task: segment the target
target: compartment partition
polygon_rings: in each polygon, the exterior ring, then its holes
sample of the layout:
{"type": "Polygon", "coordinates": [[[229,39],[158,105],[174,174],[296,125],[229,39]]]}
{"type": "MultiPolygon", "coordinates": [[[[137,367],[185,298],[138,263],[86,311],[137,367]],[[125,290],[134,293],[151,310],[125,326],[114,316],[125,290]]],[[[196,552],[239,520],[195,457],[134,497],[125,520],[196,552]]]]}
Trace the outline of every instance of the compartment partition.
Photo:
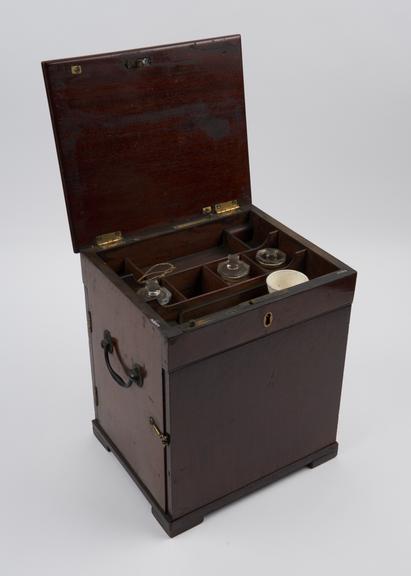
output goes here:
{"type": "Polygon", "coordinates": [[[162,306],[155,301],[148,302],[165,320],[172,323],[183,322],[227,308],[267,293],[266,276],[274,270],[263,266],[255,260],[258,249],[269,247],[278,248],[288,254],[284,265],[274,269],[294,269],[306,273],[310,280],[338,269],[333,264],[293,238],[256,214],[250,211],[241,213],[216,221],[161,234],[115,249],[102,253],[103,258],[110,267],[120,275],[127,284],[137,291],[141,286],[139,279],[150,267],[161,262],[171,262],[175,267],[175,271],[159,281],[171,291],[172,299],[168,305],[162,306]],[[240,254],[241,259],[250,265],[249,277],[234,283],[229,283],[223,280],[217,272],[218,264],[226,259],[227,254],[240,254]]]}
{"type": "Polygon", "coordinates": [[[167,282],[179,291],[187,299],[192,299],[198,296],[221,289],[225,286],[225,282],[206,265],[188,269],[184,271],[171,274],[167,277],[167,282]]]}
{"type": "Polygon", "coordinates": [[[209,302],[203,302],[185,309],[181,309],[177,322],[181,323],[192,320],[217,312],[253,299],[266,294],[265,284],[244,289],[244,288],[235,293],[231,292],[222,297],[218,297],[209,302]]]}

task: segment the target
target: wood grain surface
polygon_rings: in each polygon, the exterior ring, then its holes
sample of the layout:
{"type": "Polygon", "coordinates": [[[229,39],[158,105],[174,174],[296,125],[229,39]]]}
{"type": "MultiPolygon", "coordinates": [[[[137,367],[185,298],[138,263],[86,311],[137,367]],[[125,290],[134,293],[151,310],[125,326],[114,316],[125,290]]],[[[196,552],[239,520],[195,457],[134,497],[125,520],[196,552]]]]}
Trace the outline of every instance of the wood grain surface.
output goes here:
{"type": "Polygon", "coordinates": [[[94,56],[44,62],[43,67],[72,236],[75,251],[92,243],[97,235],[119,230],[124,233],[201,214],[203,207],[234,199],[251,203],[240,36],[232,36],[201,41],[94,56]],[[72,74],[72,66],[81,66],[81,74],[72,74]]]}

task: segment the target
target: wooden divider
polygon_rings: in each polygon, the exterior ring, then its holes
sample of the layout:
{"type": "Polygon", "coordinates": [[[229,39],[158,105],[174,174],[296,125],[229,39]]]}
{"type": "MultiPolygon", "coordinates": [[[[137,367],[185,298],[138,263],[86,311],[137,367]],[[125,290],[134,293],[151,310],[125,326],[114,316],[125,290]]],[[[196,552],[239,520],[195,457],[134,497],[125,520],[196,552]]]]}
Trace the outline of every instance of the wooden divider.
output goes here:
{"type": "Polygon", "coordinates": [[[168,322],[183,322],[230,307],[247,300],[266,293],[266,276],[274,270],[266,268],[256,261],[256,252],[263,247],[277,247],[287,254],[286,262],[279,269],[291,268],[304,272],[311,278],[331,271],[332,265],[313,253],[283,232],[274,229],[272,225],[252,212],[246,217],[242,216],[212,223],[188,230],[179,230],[113,250],[105,254],[105,261],[136,291],[143,285],[138,280],[149,268],[157,263],[166,261],[175,265],[175,271],[159,281],[172,293],[172,301],[163,307],[156,300],[148,303],[168,322]],[[228,254],[240,253],[240,258],[250,265],[249,277],[231,284],[223,280],[217,272],[218,264],[226,260],[228,254]]]}

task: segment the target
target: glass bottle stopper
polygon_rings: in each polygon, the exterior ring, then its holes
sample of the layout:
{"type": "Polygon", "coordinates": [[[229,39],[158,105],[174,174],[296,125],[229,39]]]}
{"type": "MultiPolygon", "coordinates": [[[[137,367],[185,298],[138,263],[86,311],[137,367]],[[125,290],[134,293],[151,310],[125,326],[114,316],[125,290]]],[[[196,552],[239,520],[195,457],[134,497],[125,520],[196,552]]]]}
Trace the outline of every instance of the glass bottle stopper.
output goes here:
{"type": "Polygon", "coordinates": [[[136,293],[143,298],[145,302],[156,300],[163,306],[169,303],[171,299],[171,292],[165,287],[160,285],[158,278],[150,278],[145,281],[145,286],[141,288],[136,293]]]}
{"type": "Polygon", "coordinates": [[[220,263],[217,268],[218,273],[225,281],[230,282],[234,282],[242,279],[248,276],[250,269],[250,265],[240,259],[240,254],[229,254],[226,261],[220,263]]]}
{"type": "Polygon", "coordinates": [[[265,267],[270,268],[275,268],[280,266],[284,264],[286,260],[286,253],[281,250],[277,248],[263,248],[257,251],[256,255],[256,259],[258,263],[265,267]]]}
{"type": "Polygon", "coordinates": [[[166,262],[157,264],[149,268],[138,280],[138,282],[145,285],[137,291],[137,294],[143,298],[145,302],[157,300],[160,305],[166,305],[170,302],[172,295],[170,291],[165,287],[160,285],[159,279],[165,276],[175,270],[175,265],[166,262]]]}

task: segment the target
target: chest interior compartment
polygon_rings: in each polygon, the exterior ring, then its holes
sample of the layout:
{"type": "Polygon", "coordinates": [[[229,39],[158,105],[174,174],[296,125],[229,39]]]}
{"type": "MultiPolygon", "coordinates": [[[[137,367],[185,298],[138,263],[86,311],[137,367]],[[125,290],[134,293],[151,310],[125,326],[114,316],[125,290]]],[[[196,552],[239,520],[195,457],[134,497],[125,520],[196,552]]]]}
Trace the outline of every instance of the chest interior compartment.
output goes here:
{"type": "Polygon", "coordinates": [[[166,262],[173,264],[176,269],[159,282],[171,292],[171,300],[167,305],[161,305],[156,301],[147,302],[162,318],[171,324],[188,322],[201,317],[268,295],[266,277],[274,270],[265,267],[256,260],[258,250],[268,247],[278,248],[286,254],[286,262],[275,269],[292,269],[305,273],[310,280],[339,270],[335,263],[315,252],[302,242],[295,239],[277,226],[251,210],[244,210],[230,216],[192,226],[185,226],[140,240],[124,246],[100,252],[101,259],[136,292],[143,286],[138,280],[154,265],[166,262]],[[220,262],[224,262],[229,254],[240,254],[240,259],[250,266],[248,277],[233,283],[226,282],[217,271],[220,262]]]}

